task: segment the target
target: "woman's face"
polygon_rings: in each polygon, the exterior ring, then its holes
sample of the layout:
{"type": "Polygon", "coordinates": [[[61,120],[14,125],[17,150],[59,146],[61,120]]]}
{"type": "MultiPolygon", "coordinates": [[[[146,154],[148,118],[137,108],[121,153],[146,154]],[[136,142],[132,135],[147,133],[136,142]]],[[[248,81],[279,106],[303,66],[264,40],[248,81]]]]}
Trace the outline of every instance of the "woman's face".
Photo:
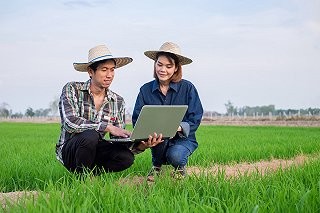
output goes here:
{"type": "Polygon", "coordinates": [[[157,60],[155,64],[155,71],[161,85],[162,84],[169,84],[172,76],[176,72],[178,68],[175,66],[174,62],[171,62],[167,57],[163,56],[160,55],[157,60]]]}

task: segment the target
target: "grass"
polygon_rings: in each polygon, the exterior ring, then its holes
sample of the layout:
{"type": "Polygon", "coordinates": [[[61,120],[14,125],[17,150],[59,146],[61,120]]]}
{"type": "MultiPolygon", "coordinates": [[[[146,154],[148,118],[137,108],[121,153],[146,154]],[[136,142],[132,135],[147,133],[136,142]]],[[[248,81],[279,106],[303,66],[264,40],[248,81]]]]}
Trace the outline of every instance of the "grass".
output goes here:
{"type": "MultiPolygon", "coordinates": [[[[212,176],[191,176],[182,181],[173,180],[170,176],[163,176],[151,186],[144,182],[137,184],[123,184],[120,180],[125,177],[129,180],[133,176],[146,174],[151,165],[150,150],[136,156],[135,164],[127,170],[119,173],[107,173],[93,179],[89,176],[82,179],[66,171],[62,165],[55,159],[54,148],[59,135],[59,124],[52,124],[0,123],[1,146],[0,153],[1,157],[0,170],[0,188],[2,192],[22,190],[39,190],[40,194],[36,202],[29,198],[8,207],[11,212],[29,211],[34,212],[320,212],[320,162],[318,158],[300,167],[293,167],[284,171],[280,170],[262,177],[260,174],[246,175],[236,179],[225,179],[222,175],[212,176]]],[[[318,154],[320,149],[320,128],[294,127],[243,127],[221,126],[200,126],[197,136],[200,145],[196,152],[190,157],[189,165],[198,166],[209,166],[215,163],[224,164],[246,161],[256,162],[263,159],[280,158],[290,158],[300,154],[318,154]]]]}
{"type": "Polygon", "coordinates": [[[290,158],[299,154],[305,154],[318,153],[320,149],[319,139],[320,133],[319,128],[297,127],[279,127],[261,126],[257,127],[239,126],[202,126],[197,136],[200,142],[200,147],[193,157],[192,162],[196,165],[207,165],[212,164],[212,162],[218,163],[243,162],[243,161],[252,162],[263,159],[267,160],[273,158],[290,158]]]}

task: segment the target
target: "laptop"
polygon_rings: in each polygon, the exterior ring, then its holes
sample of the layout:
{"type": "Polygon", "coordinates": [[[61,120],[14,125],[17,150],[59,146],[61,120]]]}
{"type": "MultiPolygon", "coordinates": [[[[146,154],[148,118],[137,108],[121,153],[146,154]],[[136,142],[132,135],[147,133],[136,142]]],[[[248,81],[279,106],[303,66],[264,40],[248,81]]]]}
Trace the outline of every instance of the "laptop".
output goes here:
{"type": "Polygon", "coordinates": [[[150,134],[151,136],[155,132],[158,134],[162,133],[162,138],[166,139],[174,137],[181,122],[187,110],[188,106],[186,105],[144,105],[142,108],[137,120],[134,128],[130,137],[128,138],[116,138],[106,139],[106,141],[113,142],[134,142],[134,143],[142,141],[147,141],[150,134]]]}

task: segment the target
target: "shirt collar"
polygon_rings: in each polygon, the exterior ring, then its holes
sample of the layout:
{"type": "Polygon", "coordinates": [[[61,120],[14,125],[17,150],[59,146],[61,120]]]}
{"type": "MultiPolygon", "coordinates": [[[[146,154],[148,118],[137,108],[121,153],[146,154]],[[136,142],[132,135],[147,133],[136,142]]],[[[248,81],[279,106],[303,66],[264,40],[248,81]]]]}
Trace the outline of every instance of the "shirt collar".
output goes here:
{"type": "Polygon", "coordinates": [[[83,90],[90,91],[90,84],[91,80],[89,79],[88,81],[84,82],[84,83],[79,85],[79,90],[83,90]]]}
{"type": "MultiPolygon", "coordinates": [[[[87,80],[89,81],[84,82],[84,84],[81,84],[79,89],[81,90],[88,91],[88,93],[90,93],[90,89],[91,79],[87,80]]],[[[106,92],[105,98],[106,96],[109,101],[111,99],[116,100],[117,98],[117,97],[116,93],[115,93],[109,89],[107,89],[106,92]]]]}
{"type": "MultiPolygon", "coordinates": [[[[152,88],[152,92],[154,92],[156,90],[162,91],[160,89],[160,85],[158,80],[156,80],[158,79],[154,80],[152,88]]],[[[170,82],[169,87],[170,88],[174,90],[176,93],[178,89],[178,83],[172,82],[170,82]]]]}

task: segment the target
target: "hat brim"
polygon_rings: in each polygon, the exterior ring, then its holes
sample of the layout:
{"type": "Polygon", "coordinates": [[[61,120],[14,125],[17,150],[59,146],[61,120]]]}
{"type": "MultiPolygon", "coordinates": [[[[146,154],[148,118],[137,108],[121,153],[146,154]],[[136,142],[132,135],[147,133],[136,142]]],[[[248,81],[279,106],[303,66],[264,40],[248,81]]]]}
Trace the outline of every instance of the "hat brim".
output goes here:
{"type": "Polygon", "coordinates": [[[128,57],[100,57],[99,60],[91,61],[93,62],[83,63],[73,63],[74,69],[80,72],[87,72],[88,70],[88,66],[89,66],[94,63],[100,61],[104,60],[111,59],[115,60],[116,64],[115,68],[119,68],[124,66],[132,62],[133,60],[132,58],[128,57]]]}
{"type": "Polygon", "coordinates": [[[162,51],[156,50],[158,51],[145,51],[144,54],[149,58],[153,60],[156,60],[156,57],[159,52],[165,52],[170,53],[176,55],[179,60],[181,64],[182,65],[186,65],[192,63],[192,60],[190,58],[174,53],[167,51],[162,51]]]}

